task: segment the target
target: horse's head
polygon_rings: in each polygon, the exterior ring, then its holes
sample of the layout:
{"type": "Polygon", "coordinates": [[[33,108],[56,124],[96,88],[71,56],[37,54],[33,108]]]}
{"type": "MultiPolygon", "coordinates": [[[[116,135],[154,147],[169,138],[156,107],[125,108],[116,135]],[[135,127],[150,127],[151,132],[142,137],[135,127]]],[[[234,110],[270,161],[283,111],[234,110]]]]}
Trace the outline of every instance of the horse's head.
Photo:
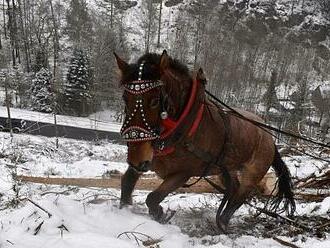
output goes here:
{"type": "MultiPolygon", "coordinates": [[[[178,62],[169,57],[165,50],[162,55],[152,54],[147,54],[138,59],[137,63],[131,64],[127,63],[115,54],[116,60],[121,73],[121,84],[124,89],[123,95],[123,99],[125,103],[125,119],[121,131],[122,137],[127,141],[128,147],[128,157],[127,162],[134,168],[142,172],[148,170],[154,155],[154,144],[159,138],[164,128],[162,124],[164,120],[168,119],[169,115],[174,118],[178,109],[185,103],[179,99],[183,104],[178,103],[178,108],[173,107],[177,101],[169,97],[169,88],[178,87],[178,85],[173,86],[173,81],[183,81],[177,76],[182,74],[182,67],[177,70],[170,68],[178,62]]],[[[186,69],[187,74],[183,78],[189,78],[188,73],[186,69]]]]}

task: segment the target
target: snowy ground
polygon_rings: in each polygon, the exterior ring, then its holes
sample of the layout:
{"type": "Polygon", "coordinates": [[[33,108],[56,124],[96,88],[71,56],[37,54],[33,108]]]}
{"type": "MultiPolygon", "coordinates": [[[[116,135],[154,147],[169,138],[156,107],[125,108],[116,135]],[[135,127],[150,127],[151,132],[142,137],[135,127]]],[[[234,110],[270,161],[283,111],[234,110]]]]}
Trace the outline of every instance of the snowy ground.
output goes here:
{"type": "MultiPolygon", "coordinates": [[[[77,117],[61,115],[57,115],[57,124],[60,125],[91,129],[102,131],[119,132],[121,125],[115,122],[113,117],[114,113],[111,111],[101,111],[103,112],[98,112],[88,117],[77,117]]],[[[52,113],[44,113],[22,109],[16,108],[10,108],[11,118],[15,119],[19,119],[37,122],[47,123],[54,124],[54,117],[52,113]]],[[[7,117],[8,115],[6,107],[0,105],[0,117],[7,117]]]]}
{"type": "MultiPolygon", "coordinates": [[[[54,139],[27,135],[15,135],[12,140],[7,133],[0,133],[0,247],[48,247],[64,248],[105,247],[134,247],[138,246],[163,247],[283,247],[272,237],[277,237],[295,244],[299,247],[330,247],[330,232],[313,232],[305,233],[277,220],[262,215],[256,216],[254,210],[247,206],[240,208],[233,217],[228,235],[219,234],[215,225],[215,215],[221,196],[210,194],[172,194],[162,204],[165,210],[177,210],[169,224],[162,225],[150,219],[144,202],[148,192],[136,191],[134,197],[134,206],[128,209],[118,209],[120,191],[112,189],[83,188],[29,184],[15,185],[12,180],[12,173],[28,175],[43,175],[62,177],[101,177],[109,174],[111,170],[125,171],[126,147],[103,141],[95,142],[86,142],[60,138],[60,147],[56,151],[54,139]],[[44,211],[32,204],[27,199],[32,200],[50,213],[51,217],[44,211]],[[63,230],[64,226],[69,231],[63,230]]],[[[321,202],[298,203],[297,210],[298,219],[307,220],[307,224],[317,223],[321,220],[330,219],[330,196],[321,202]]],[[[325,163],[299,156],[286,158],[293,176],[299,178],[304,177],[325,167],[325,163]]]]}

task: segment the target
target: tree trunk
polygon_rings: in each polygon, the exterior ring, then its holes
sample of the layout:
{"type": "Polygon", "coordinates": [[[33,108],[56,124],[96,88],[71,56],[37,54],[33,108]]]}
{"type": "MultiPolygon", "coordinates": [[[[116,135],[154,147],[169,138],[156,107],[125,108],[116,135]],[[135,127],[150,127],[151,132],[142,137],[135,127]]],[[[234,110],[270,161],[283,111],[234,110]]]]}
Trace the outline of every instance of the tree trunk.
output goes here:
{"type": "Polygon", "coordinates": [[[150,49],[150,41],[151,31],[152,15],[152,2],[150,1],[148,1],[148,24],[147,29],[146,46],[146,53],[149,53],[150,49]]]}
{"type": "Polygon", "coordinates": [[[57,73],[56,75],[57,69],[57,64],[59,49],[59,42],[57,26],[54,12],[52,0],[49,0],[50,4],[51,11],[52,17],[54,34],[53,37],[53,48],[54,54],[53,73],[53,85],[52,83],[53,89],[53,104],[54,124],[55,130],[56,144],[56,148],[58,148],[58,139],[57,120],[56,116],[57,114],[57,104],[56,99],[57,93],[56,95],[57,90],[56,83],[56,79],[57,73]]]}
{"type": "Polygon", "coordinates": [[[12,123],[11,119],[10,108],[10,102],[9,97],[10,97],[8,93],[8,78],[5,78],[5,83],[4,81],[5,87],[5,98],[7,111],[8,117],[8,123],[10,132],[10,136],[13,137],[12,123]]]}
{"type": "Polygon", "coordinates": [[[160,3],[159,11],[158,26],[158,33],[157,46],[159,49],[160,45],[160,41],[161,25],[162,11],[162,7],[163,1],[161,0],[160,3]]]}
{"type": "Polygon", "coordinates": [[[23,17],[22,7],[21,0],[17,0],[18,6],[18,11],[20,19],[20,27],[23,39],[24,47],[25,58],[26,66],[26,71],[29,72],[30,72],[29,54],[28,47],[28,42],[26,32],[26,28],[24,24],[23,17]]]}
{"type": "Polygon", "coordinates": [[[3,14],[2,12],[3,18],[3,22],[4,36],[6,40],[7,38],[7,30],[6,17],[5,4],[5,0],[3,0],[2,3],[2,10],[3,14]]]}

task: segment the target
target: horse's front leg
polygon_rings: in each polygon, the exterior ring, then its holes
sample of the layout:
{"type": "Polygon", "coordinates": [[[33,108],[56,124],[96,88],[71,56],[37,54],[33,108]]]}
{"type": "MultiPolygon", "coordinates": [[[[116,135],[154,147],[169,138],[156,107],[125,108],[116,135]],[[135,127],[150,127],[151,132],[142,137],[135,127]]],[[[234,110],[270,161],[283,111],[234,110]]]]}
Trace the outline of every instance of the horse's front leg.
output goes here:
{"type": "Polygon", "coordinates": [[[120,208],[121,208],[127,205],[132,205],[132,193],[137,182],[141,174],[142,173],[139,173],[131,167],[129,167],[124,174],[121,179],[121,189],[120,208]]]}
{"type": "Polygon", "coordinates": [[[164,215],[163,210],[160,204],[167,195],[183,185],[190,177],[186,175],[180,174],[173,174],[175,175],[168,176],[157,189],[147,195],[146,203],[149,209],[149,214],[156,220],[160,222],[164,221],[164,215]]]}

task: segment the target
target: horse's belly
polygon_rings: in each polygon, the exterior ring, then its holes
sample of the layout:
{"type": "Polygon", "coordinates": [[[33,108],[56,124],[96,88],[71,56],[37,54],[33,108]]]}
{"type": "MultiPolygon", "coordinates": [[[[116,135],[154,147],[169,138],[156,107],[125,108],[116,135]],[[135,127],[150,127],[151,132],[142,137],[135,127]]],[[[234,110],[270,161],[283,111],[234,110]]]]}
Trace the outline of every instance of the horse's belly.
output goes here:
{"type": "Polygon", "coordinates": [[[166,156],[158,158],[155,158],[152,164],[151,170],[155,172],[159,177],[163,178],[163,179],[172,174],[176,174],[183,173],[186,175],[191,177],[205,175],[205,167],[211,166],[207,170],[207,175],[219,175],[221,171],[220,167],[215,166],[205,162],[198,158],[193,154],[188,152],[185,154],[180,152],[180,157],[176,154],[166,156]]]}

